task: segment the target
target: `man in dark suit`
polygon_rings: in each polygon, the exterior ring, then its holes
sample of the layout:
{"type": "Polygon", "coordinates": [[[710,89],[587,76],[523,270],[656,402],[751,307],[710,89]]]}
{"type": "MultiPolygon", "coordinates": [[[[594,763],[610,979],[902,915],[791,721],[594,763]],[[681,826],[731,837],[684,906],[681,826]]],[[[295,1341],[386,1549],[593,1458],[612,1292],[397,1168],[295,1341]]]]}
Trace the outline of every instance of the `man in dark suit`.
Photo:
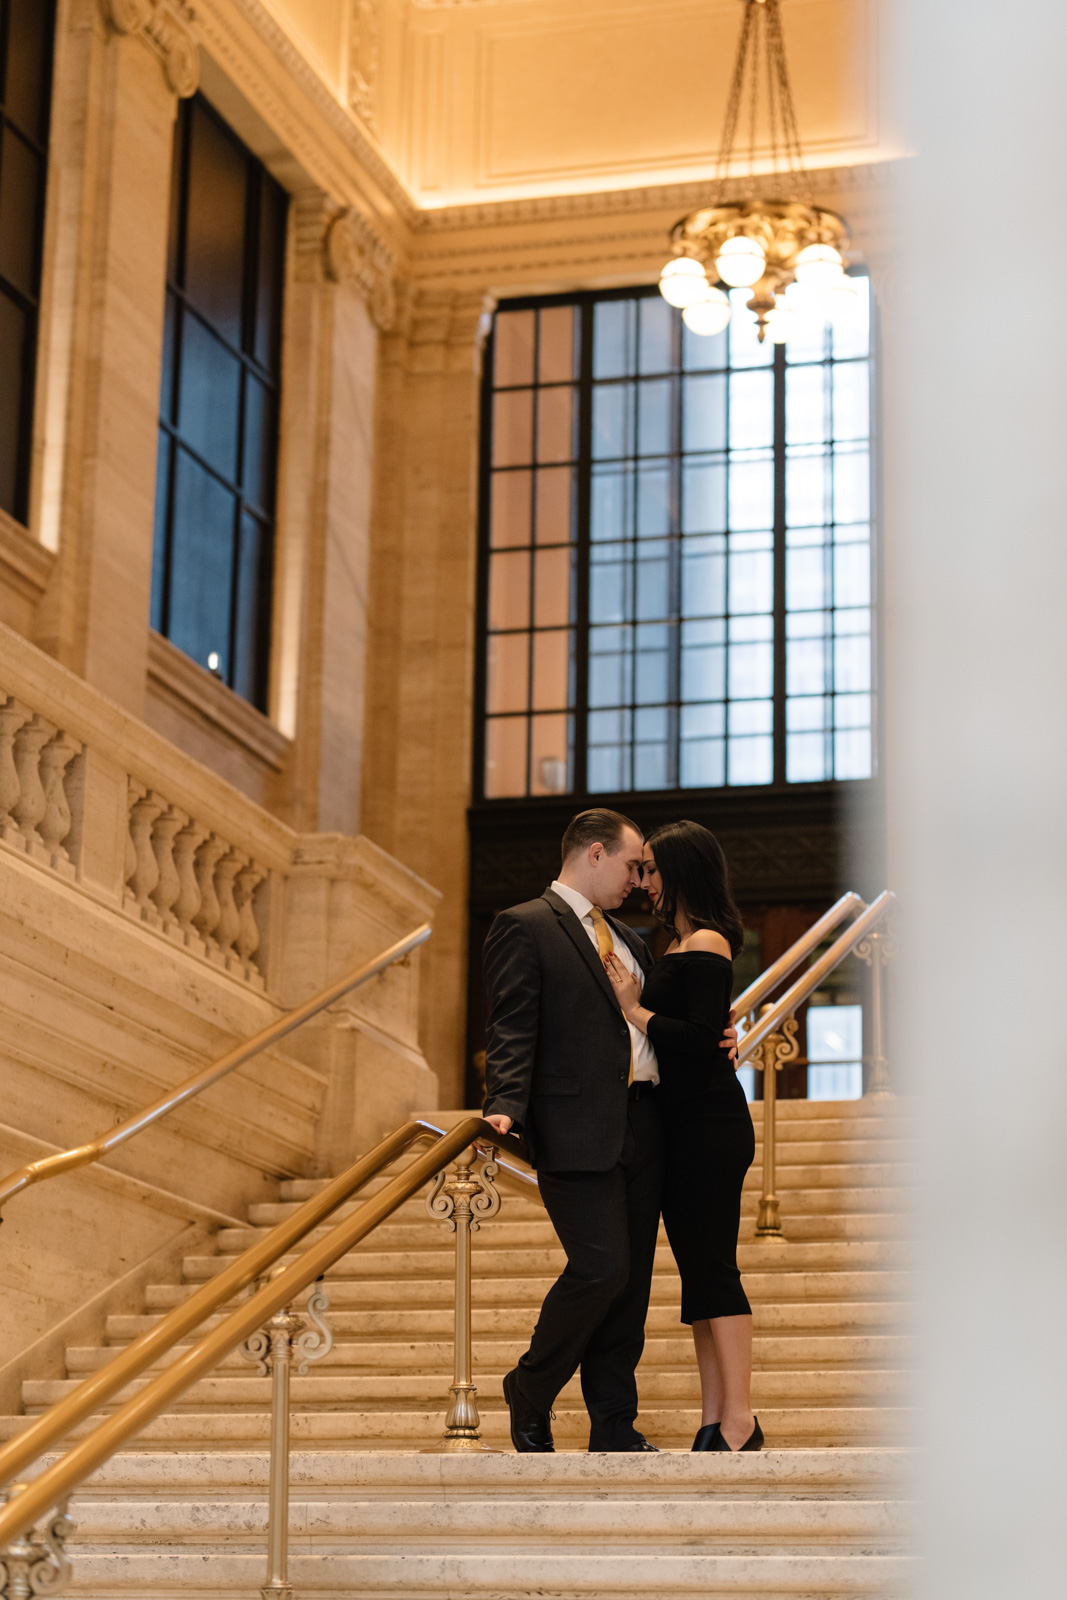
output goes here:
{"type": "Polygon", "coordinates": [[[610,948],[629,970],[642,976],[652,963],[643,939],[603,912],[617,908],[640,882],[643,841],[639,828],[617,813],[599,808],[576,816],[564,834],[562,872],[540,898],[503,911],[494,921],[484,947],[484,968],[489,997],[485,1116],[499,1132],[522,1131],[538,1171],[542,1198],[567,1256],[567,1266],[546,1297],[529,1348],[504,1381],[513,1441],[518,1451],[553,1451],[550,1414],[554,1399],[578,1368],[590,1421],[589,1451],[654,1451],[634,1426],[638,1406],[635,1370],[642,1352],[658,1228],[664,1149],[655,1089],[659,1077],[648,1037],[625,1022],[604,968],[603,955],[610,948]]]}

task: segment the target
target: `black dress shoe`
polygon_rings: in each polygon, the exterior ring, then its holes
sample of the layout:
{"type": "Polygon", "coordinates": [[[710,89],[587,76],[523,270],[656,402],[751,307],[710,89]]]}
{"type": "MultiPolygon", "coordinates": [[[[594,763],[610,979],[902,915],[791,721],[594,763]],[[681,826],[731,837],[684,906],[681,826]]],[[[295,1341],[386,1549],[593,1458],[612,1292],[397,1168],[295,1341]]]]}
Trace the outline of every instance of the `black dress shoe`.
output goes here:
{"type": "Polygon", "coordinates": [[[754,1428],[748,1439],[734,1452],[719,1431],[716,1439],[704,1446],[705,1449],[735,1453],[750,1451],[760,1451],[764,1443],[764,1435],[757,1418],[754,1418],[754,1428]]]}
{"type": "Polygon", "coordinates": [[[712,1441],[719,1438],[720,1422],[702,1425],[698,1431],[691,1447],[692,1451],[705,1451],[722,1448],[712,1441]]]}
{"type": "Polygon", "coordinates": [[[620,1453],[661,1453],[659,1448],[639,1434],[633,1441],[620,1447],[620,1453]]]}
{"type": "Polygon", "coordinates": [[[554,1453],[554,1443],[550,1423],[550,1415],[537,1410],[524,1398],[516,1383],[516,1370],[512,1370],[503,1380],[503,1394],[509,1409],[511,1438],[516,1451],[520,1453],[554,1453]]]}

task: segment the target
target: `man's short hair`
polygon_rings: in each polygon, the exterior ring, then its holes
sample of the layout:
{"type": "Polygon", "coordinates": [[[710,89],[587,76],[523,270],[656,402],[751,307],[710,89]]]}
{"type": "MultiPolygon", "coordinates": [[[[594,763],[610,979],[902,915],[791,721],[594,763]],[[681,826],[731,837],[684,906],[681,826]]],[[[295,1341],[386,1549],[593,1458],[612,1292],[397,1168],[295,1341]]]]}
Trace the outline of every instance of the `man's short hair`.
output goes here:
{"type": "Polygon", "coordinates": [[[562,857],[564,864],[574,853],[587,851],[593,843],[602,843],[609,854],[614,854],[620,844],[624,830],[629,829],[643,838],[642,830],[631,820],[619,813],[605,808],[593,808],[576,815],[567,827],[562,840],[562,857]]]}

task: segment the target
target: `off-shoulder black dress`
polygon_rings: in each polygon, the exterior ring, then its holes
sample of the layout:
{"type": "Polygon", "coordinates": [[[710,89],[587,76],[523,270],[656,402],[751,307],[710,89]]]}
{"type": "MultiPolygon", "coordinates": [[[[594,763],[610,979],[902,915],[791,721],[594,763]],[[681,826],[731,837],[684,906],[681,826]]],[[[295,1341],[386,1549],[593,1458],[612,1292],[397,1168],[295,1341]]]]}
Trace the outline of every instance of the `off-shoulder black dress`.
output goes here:
{"type": "Polygon", "coordinates": [[[751,1312],[736,1263],[742,1184],[755,1152],[753,1125],[745,1096],[721,1039],[729,1017],[733,970],[731,960],[712,952],[684,951],[666,955],[651,970],[642,990],[641,1004],[656,1014],[649,1020],[647,1033],[656,1051],[661,1083],[658,1099],[662,1108],[667,1154],[663,1215],[669,1241],[682,1277],[682,1323],[751,1312]]]}

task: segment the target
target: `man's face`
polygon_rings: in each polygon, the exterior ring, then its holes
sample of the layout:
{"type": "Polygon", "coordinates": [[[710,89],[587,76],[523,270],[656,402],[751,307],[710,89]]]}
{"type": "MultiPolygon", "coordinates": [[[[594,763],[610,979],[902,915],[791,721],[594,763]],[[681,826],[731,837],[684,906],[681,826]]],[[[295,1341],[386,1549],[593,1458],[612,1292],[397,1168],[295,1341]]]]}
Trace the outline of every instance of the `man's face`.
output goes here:
{"type": "Polygon", "coordinates": [[[593,846],[590,854],[600,851],[591,861],[597,892],[595,903],[605,909],[614,909],[620,906],[632,890],[639,887],[641,882],[643,839],[635,830],[626,828],[614,853],[608,854],[604,847],[593,846]]]}

